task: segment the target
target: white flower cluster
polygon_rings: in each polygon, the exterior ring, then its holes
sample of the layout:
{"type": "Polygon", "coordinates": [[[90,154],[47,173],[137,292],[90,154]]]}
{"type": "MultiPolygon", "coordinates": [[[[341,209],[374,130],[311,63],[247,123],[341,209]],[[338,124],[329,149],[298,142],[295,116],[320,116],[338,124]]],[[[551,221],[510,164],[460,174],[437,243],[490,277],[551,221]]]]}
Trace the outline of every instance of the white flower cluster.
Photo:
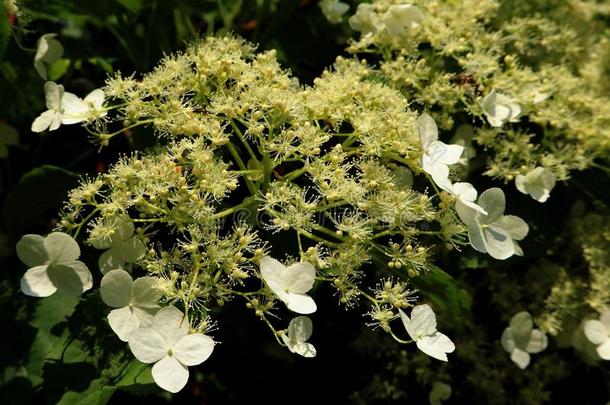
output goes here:
{"type": "Polygon", "coordinates": [[[92,288],[92,276],[86,265],[82,262],[77,260],[80,255],[80,249],[76,241],[66,233],[54,232],[45,237],[39,235],[29,234],[23,236],[17,244],[16,248],[19,259],[30,268],[21,279],[21,289],[24,294],[36,297],[46,297],[58,292],[67,294],[78,295],[92,288]]]}
{"type": "Polygon", "coordinates": [[[420,162],[423,171],[430,175],[436,185],[456,198],[455,208],[460,218],[468,228],[469,241],[475,250],[483,253],[487,253],[495,259],[504,260],[515,254],[522,256],[523,252],[517,242],[525,237],[529,231],[529,227],[521,218],[511,215],[504,215],[505,205],[505,197],[503,191],[497,187],[485,191],[477,200],[477,191],[470,183],[462,182],[451,183],[449,179],[449,165],[458,163],[465,147],[456,144],[448,145],[438,140],[438,128],[432,117],[424,113],[418,118],[418,129],[422,145],[423,152],[420,162]]]}
{"type": "Polygon", "coordinates": [[[113,269],[123,269],[126,263],[134,263],[145,255],[145,246],[141,239],[134,235],[134,226],[132,222],[119,217],[114,225],[112,234],[92,240],[92,246],[98,249],[107,249],[100,257],[98,263],[101,272],[104,274],[113,269]]]}
{"type": "Polygon", "coordinates": [[[58,129],[62,124],[67,125],[90,121],[106,116],[107,112],[103,106],[105,97],[103,91],[100,89],[93,90],[83,99],[69,92],[65,92],[62,85],[58,85],[54,82],[47,82],[44,87],[47,110],[34,120],[31,129],[34,132],[41,132],[47,129],[51,131],[58,129]]]}
{"type": "Polygon", "coordinates": [[[407,332],[413,341],[415,341],[418,348],[423,352],[436,359],[447,362],[447,353],[452,353],[455,349],[454,343],[445,335],[437,330],[436,316],[430,306],[426,304],[414,306],[411,312],[411,317],[407,316],[403,311],[399,309],[400,318],[407,332]]]}
{"type": "Polygon", "coordinates": [[[358,5],[356,13],[348,20],[351,28],[362,33],[362,35],[371,35],[384,32],[394,37],[406,34],[420,26],[425,17],[421,9],[412,4],[391,5],[386,12],[380,16],[376,14],[374,5],[363,3],[358,5]]]}
{"type": "Polygon", "coordinates": [[[321,8],[322,12],[329,22],[336,24],[340,23],[344,14],[349,10],[349,4],[336,0],[322,0],[319,4],[320,9],[321,8]]]}
{"type": "Polygon", "coordinates": [[[605,310],[600,313],[599,319],[593,319],[587,320],[584,324],[584,333],[586,337],[595,347],[595,349],[599,357],[604,360],[610,360],[610,310],[605,310]]]}
{"type": "MultiPolygon", "coordinates": [[[[109,325],[121,340],[127,342],[132,352],[137,359],[145,363],[153,363],[152,374],[155,383],[165,390],[174,393],[180,391],[187,383],[189,374],[188,367],[200,364],[210,356],[214,347],[214,342],[210,337],[200,333],[191,333],[189,320],[181,311],[173,306],[161,308],[158,302],[162,293],[158,289],[158,279],[153,277],[142,277],[134,280],[129,273],[121,269],[114,269],[107,272],[102,279],[100,289],[102,300],[113,309],[108,316],[109,325]]],[[[45,237],[31,234],[23,236],[17,244],[16,250],[21,261],[31,267],[21,279],[21,289],[24,294],[37,297],[47,297],[57,292],[65,294],[78,295],[92,288],[92,275],[85,264],[77,260],[80,255],[80,249],[77,243],[71,236],[61,232],[54,232],[45,237]]],[[[120,251],[121,246],[112,242],[117,239],[122,244],[132,236],[133,226],[124,225],[121,232],[117,232],[117,238],[98,243],[96,247],[116,249],[120,251]]],[[[300,336],[295,332],[288,332],[292,342],[300,336]]],[[[295,347],[299,344],[295,343],[288,347],[295,347]]]]}
{"type": "Polygon", "coordinates": [[[523,311],[518,313],[511,318],[509,326],[504,331],[501,338],[501,342],[503,347],[510,355],[511,360],[521,369],[525,369],[529,364],[531,359],[530,354],[538,353],[546,349],[548,342],[546,335],[542,331],[533,328],[533,320],[528,312],[523,311]]]}

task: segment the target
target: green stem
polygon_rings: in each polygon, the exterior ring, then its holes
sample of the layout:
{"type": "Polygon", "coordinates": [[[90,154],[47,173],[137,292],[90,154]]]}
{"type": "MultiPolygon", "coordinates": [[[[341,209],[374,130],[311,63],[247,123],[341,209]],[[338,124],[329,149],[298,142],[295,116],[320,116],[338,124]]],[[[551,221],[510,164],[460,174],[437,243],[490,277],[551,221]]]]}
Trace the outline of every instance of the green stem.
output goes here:
{"type": "Polygon", "coordinates": [[[230,119],[230,124],[233,129],[246,149],[251,158],[252,159],[260,163],[256,155],[250,145],[246,140],[241,131],[234,121],[234,120],[230,119]]]}
{"type": "MultiPolygon", "coordinates": [[[[234,160],[241,170],[248,170],[247,168],[233,144],[229,142],[226,146],[232,156],[234,160]]],[[[254,195],[256,194],[257,190],[253,183],[248,177],[244,176],[243,178],[251,194],[254,195]]]]}
{"type": "Polygon", "coordinates": [[[343,238],[334,231],[320,225],[315,224],[311,227],[316,230],[323,233],[341,241],[341,242],[345,242],[345,239],[343,238]]]}
{"type": "Polygon", "coordinates": [[[303,167],[299,169],[297,169],[291,172],[284,176],[284,180],[289,181],[291,181],[299,177],[305,173],[307,172],[307,168],[303,167]]]}
{"type": "Polygon", "coordinates": [[[404,344],[408,344],[413,343],[413,340],[406,341],[399,338],[390,330],[389,332],[394,339],[395,340],[400,343],[404,344]]]}
{"type": "Polygon", "coordinates": [[[262,158],[263,168],[263,183],[261,191],[263,195],[267,192],[271,179],[271,178],[273,167],[271,160],[268,153],[264,153],[262,158]]]}
{"type": "Polygon", "coordinates": [[[87,215],[78,226],[76,231],[74,235],[74,239],[76,239],[81,230],[83,225],[87,223],[99,210],[98,208],[95,208],[92,212],[87,215]]]}
{"type": "Polygon", "coordinates": [[[254,205],[256,204],[256,200],[251,197],[250,197],[246,199],[241,203],[237,205],[222,211],[218,212],[209,218],[213,220],[222,218],[232,214],[243,208],[249,207],[254,205]]]}
{"type": "Polygon", "coordinates": [[[326,245],[333,248],[339,248],[340,244],[333,242],[331,242],[325,239],[304,230],[300,230],[301,234],[309,239],[313,240],[326,245]]]}

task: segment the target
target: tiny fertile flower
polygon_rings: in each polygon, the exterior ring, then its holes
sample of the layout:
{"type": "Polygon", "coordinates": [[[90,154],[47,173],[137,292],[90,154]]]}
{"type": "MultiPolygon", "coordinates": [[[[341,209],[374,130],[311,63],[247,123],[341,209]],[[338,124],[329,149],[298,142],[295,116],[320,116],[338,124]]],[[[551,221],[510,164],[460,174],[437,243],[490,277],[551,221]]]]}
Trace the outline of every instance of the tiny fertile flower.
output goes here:
{"type": "Polygon", "coordinates": [[[102,299],[108,306],[116,308],[109,313],[108,320],[111,328],[122,341],[127,341],[131,333],[141,327],[147,327],[151,325],[153,317],[160,307],[157,302],[160,297],[160,292],[157,288],[158,280],[152,277],[141,277],[134,281],[129,273],[118,269],[107,272],[101,282],[100,291],[102,299]]]}
{"type": "Polygon", "coordinates": [[[116,221],[112,234],[105,238],[95,239],[91,240],[91,245],[98,249],[109,249],[99,257],[98,263],[100,270],[103,274],[111,270],[118,269],[122,269],[126,263],[133,263],[140,259],[145,255],[146,247],[140,238],[134,235],[134,226],[132,221],[121,218],[116,221]]]}
{"type": "Polygon", "coordinates": [[[56,40],[57,34],[52,33],[42,35],[38,40],[36,53],[34,59],[34,66],[40,76],[45,80],[47,79],[47,75],[46,66],[54,63],[62,57],[64,50],[60,42],[56,40]]]}
{"type": "Polygon", "coordinates": [[[311,337],[312,331],[312,322],[308,317],[302,316],[291,319],[287,332],[280,336],[290,351],[305,357],[316,357],[316,348],[311,344],[306,341],[311,337]]]}
{"type": "Polygon", "coordinates": [[[503,260],[515,254],[521,255],[524,253],[516,241],[523,239],[529,231],[529,227],[521,218],[511,215],[503,215],[505,208],[505,197],[503,191],[498,188],[491,188],[481,194],[477,203],[487,214],[466,205],[458,200],[455,207],[460,218],[468,227],[469,242],[476,251],[487,253],[495,259],[503,260]]]}
{"type": "Polygon", "coordinates": [[[584,323],[584,333],[587,338],[592,344],[596,345],[596,351],[600,358],[604,360],[610,360],[610,310],[604,310],[601,314],[599,320],[592,319],[588,320],[584,323]]]}
{"type": "Polygon", "coordinates": [[[399,5],[390,6],[383,16],[383,23],[384,21],[386,31],[392,36],[397,36],[401,35],[409,30],[419,27],[424,19],[424,14],[419,8],[411,4],[403,4],[399,5]]]}
{"type": "Polygon", "coordinates": [[[494,88],[489,94],[482,99],[480,104],[485,115],[490,125],[494,127],[499,127],[508,122],[518,122],[517,118],[522,112],[521,106],[510,97],[500,93],[497,93],[494,88]]]}
{"type": "Polygon", "coordinates": [[[77,260],[80,255],[80,249],[76,241],[69,235],[59,232],[54,232],[45,237],[32,234],[24,235],[17,244],[16,248],[18,256],[22,262],[31,267],[24,275],[21,280],[21,289],[24,294],[36,297],[47,297],[58,291],[63,293],[77,295],[92,288],[92,275],[85,264],[77,260]]]}
{"type": "Polygon", "coordinates": [[[537,201],[544,202],[550,197],[550,193],[556,183],[555,175],[550,171],[542,167],[537,167],[526,175],[516,175],[515,182],[516,187],[522,194],[528,194],[537,201]]]}
{"type": "Polygon", "coordinates": [[[260,262],[260,269],[262,277],[272,291],[291,311],[302,314],[310,314],[316,311],[317,307],[313,299],[306,294],[313,286],[315,279],[315,267],[309,263],[303,262],[293,264],[287,267],[275,259],[265,255],[260,262]]]}
{"type": "Polygon", "coordinates": [[[180,310],[172,306],[162,308],[156,313],[152,320],[150,327],[140,328],[131,334],[129,340],[129,346],[136,359],[144,363],[155,363],[152,368],[152,375],[155,382],[158,386],[170,392],[175,393],[179,391],[186,385],[189,375],[188,366],[194,366],[200,364],[209,358],[214,348],[214,342],[210,337],[200,333],[189,334],[190,325],[188,320],[180,310]]]}
{"type": "Polygon", "coordinates": [[[528,312],[523,311],[518,313],[512,317],[509,325],[504,331],[501,338],[501,342],[504,348],[510,355],[513,362],[523,370],[530,364],[530,354],[538,353],[544,350],[547,346],[548,341],[546,335],[541,331],[537,329],[533,329],[533,320],[528,312]]]}
{"type": "Polygon", "coordinates": [[[449,174],[449,170],[448,165],[454,164],[458,162],[464,149],[461,145],[448,145],[438,140],[438,128],[432,117],[424,112],[418,119],[417,125],[423,151],[420,161],[423,170],[430,175],[436,184],[443,189],[448,189],[452,186],[448,178],[449,174]]]}
{"type": "Polygon", "coordinates": [[[436,317],[430,306],[425,304],[415,306],[411,312],[410,318],[400,309],[398,310],[400,315],[401,320],[407,332],[413,341],[415,341],[418,348],[427,355],[442,361],[449,361],[446,354],[455,351],[455,345],[447,336],[437,331],[436,317]]]}
{"type": "Polygon", "coordinates": [[[349,5],[343,2],[335,0],[322,0],[319,4],[322,12],[329,22],[336,24],[342,22],[342,17],[349,9],[349,5]]]}

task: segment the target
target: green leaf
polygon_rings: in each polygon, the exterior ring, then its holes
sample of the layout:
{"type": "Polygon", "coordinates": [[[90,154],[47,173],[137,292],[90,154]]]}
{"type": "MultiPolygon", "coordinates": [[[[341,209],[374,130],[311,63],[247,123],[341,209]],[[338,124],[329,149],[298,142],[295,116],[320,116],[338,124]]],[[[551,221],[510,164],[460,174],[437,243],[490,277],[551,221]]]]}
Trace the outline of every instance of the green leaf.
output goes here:
{"type": "Polygon", "coordinates": [[[99,67],[109,74],[113,74],[114,73],[114,69],[112,65],[111,61],[112,60],[101,57],[94,57],[88,59],[88,62],[99,67]]]}
{"type": "Polygon", "coordinates": [[[25,174],[9,193],[3,208],[3,216],[6,230],[13,235],[19,236],[27,232],[33,226],[51,218],[49,214],[55,215],[66,198],[68,191],[78,186],[78,175],[58,167],[47,165],[36,168],[25,174]]]}
{"type": "Polygon", "coordinates": [[[132,360],[126,368],[124,373],[116,382],[113,388],[117,388],[137,395],[142,395],[159,392],[159,389],[154,382],[151,372],[152,368],[148,365],[140,362],[136,360],[132,360]]]}
{"type": "Polygon", "coordinates": [[[142,9],[144,5],[144,4],[143,0],[117,0],[117,2],[131,12],[135,14],[139,14],[142,9]]]}
{"type": "Polygon", "coordinates": [[[430,271],[424,273],[418,277],[413,279],[413,284],[421,291],[422,295],[431,301],[436,311],[437,308],[449,314],[457,329],[462,329],[469,316],[471,303],[471,298],[466,290],[459,287],[456,280],[453,277],[437,267],[431,266],[430,271]]]}
{"type": "Polygon", "coordinates": [[[40,300],[40,303],[35,312],[32,324],[40,330],[50,332],[53,327],[59,323],[67,319],[74,311],[79,301],[80,297],[78,297],[56,293],[49,297],[40,300]]]}
{"type": "Polygon", "coordinates": [[[119,387],[123,389],[131,387],[137,385],[141,385],[154,384],[151,372],[151,367],[148,365],[140,362],[136,360],[132,360],[128,365],[125,370],[124,374],[115,382],[115,387],[119,387]]]}
{"type": "Polygon", "coordinates": [[[48,80],[53,81],[57,81],[66,74],[71,63],[71,60],[67,59],[60,59],[48,66],[47,70],[47,74],[48,80]]]}
{"type": "Polygon", "coordinates": [[[57,403],[59,405],[103,405],[107,403],[116,390],[115,388],[109,387],[103,385],[104,379],[98,379],[92,381],[88,388],[83,392],[70,391],[65,393],[57,403]]]}
{"type": "Polygon", "coordinates": [[[39,304],[35,311],[32,323],[38,330],[28,356],[27,363],[25,367],[29,378],[34,386],[38,385],[42,383],[43,369],[44,363],[52,351],[58,347],[63,348],[66,340],[66,336],[58,336],[55,327],[66,320],[74,311],[79,300],[79,297],[64,295],[57,293],[47,298],[41,299],[39,304]]]}
{"type": "Polygon", "coordinates": [[[8,18],[8,14],[6,9],[4,3],[0,3],[0,61],[2,61],[5,52],[10,38],[10,31],[11,31],[8,18]]]}

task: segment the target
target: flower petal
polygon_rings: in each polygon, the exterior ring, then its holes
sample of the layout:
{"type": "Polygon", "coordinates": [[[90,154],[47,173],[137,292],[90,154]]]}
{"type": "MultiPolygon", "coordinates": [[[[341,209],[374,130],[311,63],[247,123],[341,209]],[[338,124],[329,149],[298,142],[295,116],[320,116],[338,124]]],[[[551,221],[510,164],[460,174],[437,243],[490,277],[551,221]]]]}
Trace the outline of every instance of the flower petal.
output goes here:
{"type": "Polygon", "coordinates": [[[47,265],[34,267],[28,270],[23,276],[20,283],[20,287],[23,293],[29,296],[38,297],[46,297],[51,295],[57,291],[57,289],[48,275],[47,270],[47,265]]]}
{"type": "Polygon", "coordinates": [[[479,223],[477,219],[478,217],[477,211],[473,208],[465,204],[459,199],[456,201],[455,208],[457,213],[461,220],[470,228],[478,228],[480,227],[479,223]]]}
{"type": "Polygon", "coordinates": [[[383,20],[387,31],[391,36],[397,36],[406,32],[407,30],[419,27],[424,19],[424,14],[419,8],[411,4],[402,4],[400,5],[394,5],[390,6],[383,16],[383,20]]]}
{"type": "Polygon", "coordinates": [[[416,306],[412,309],[410,318],[414,328],[416,335],[422,336],[423,335],[433,335],[436,331],[437,325],[436,318],[435,314],[430,306],[426,304],[422,304],[416,306]]]}
{"type": "Polygon", "coordinates": [[[494,225],[489,225],[483,229],[483,233],[485,242],[485,246],[489,255],[498,260],[505,260],[515,253],[514,243],[506,231],[498,226],[494,225]]]}
{"type": "Polygon", "coordinates": [[[268,286],[280,300],[287,302],[288,298],[288,294],[286,290],[288,283],[286,279],[286,267],[279,261],[269,256],[265,256],[260,260],[260,264],[259,266],[262,278],[268,286]]]}
{"type": "MultiPolygon", "coordinates": [[[[45,34],[40,37],[37,44],[37,51],[35,57],[35,61],[43,61],[49,64],[51,64],[60,59],[63,54],[63,47],[58,40],[54,39],[58,34],[53,33],[45,34]]],[[[47,79],[44,76],[43,79],[47,79]]]]}
{"type": "Polygon", "coordinates": [[[438,139],[438,129],[436,124],[433,118],[427,113],[422,113],[424,114],[420,115],[417,121],[417,127],[421,142],[424,150],[427,149],[430,144],[438,139]]]}
{"type": "Polygon", "coordinates": [[[187,335],[189,331],[190,325],[187,318],[185,316],[182,311],[173,306],[168,306],[159,310],[152,320],[152,328],[158,332],[166,341],[170,348],[177,344],[180,339],[187,335]]]}
{"type": "Polygon", "coordinates": [[[49,259],[53,264],[68,263],[77,260],[80,255],[80,249],[78,244],[70,235],[60,232],[54,232],[45,237],[44,242],[43,242],[49,257],[49,259]]]}
{"type": "Polygon", "coordinates": [[[188,381],[189,373],[188,369],[172,356],[166,356],[158,362],[152,367],[152,376],[156,384],[163,389],[172,393],[177,393],[185,386],[188,381]]]}
{"type": "Polygon", "coordinates": [[[123,269],[125,262],[123,258],[119,249],[115,248],[111,248],[101,254],[98,260],[98,266],[102,274],[106,274],[110,271],[118,269],[123,269]]]}
{"type": "Polygon", "coordinates": [[[526,176],[520,174],[515,177],[515,185],[518,191],[519,191],[524,194],[527,194],[527,192],[525,188],[526,178],[526,176]]]}
{"type": "Polygon", "coordinates": [[[494,224],[499,226],[506,231],[511,238],[517,240],[521,240],[526,237],[529,231],[529,227],[525,221],[519,217],[511,215],[504,215],[498,220],[494,224]]]}
{"type": "Polygon", "coordinates": [[[130,304],[132,291],[133,280],[130,274],[123,270],[118,269],[116,270],[112,270],[105,274],[101,281],[100,290],[102,299],[106,305],[116,308],[126,307],[130,304]]]}
{"type": "Polygon", "coordinates": [[[61,107],[61,101],[64,95],[64,89],[62,85],[58,85],[54,82],[46,82],[44,86],[45,94],[46,105],[49,110],[53,110],[58,111],[61,107]]]}
{"type": "Polygon", "coordinates": [[[481,194],[477,202],[480,207],[487,211],[488,215],[481,217],[481,224],[490,224],[496,221],[504,214],[505,208],[505,196],[503,191],[499,188],[490,188],[481,194]]]}
{"type": "Polygon", "coordinates": [[[448,180],[449,172],[449,168],[444,164],[439,162],[433,157],[425,153],[422,157],[420,162],[422,166],[423,171],[429,174],[434,178],[444,179],[447,178],[448,180]]]}
{"type": "Polygon", "coordinates": [[[129,346],[136,359],[144,363],[153,363],[165,357],[171,348],[159,333],[150,328],[140,328],[129,335],[129,346]]]}
{"type": "Polygon", "coordinates": [[[128,239],[121,244],[115,249],[119,250],[120,254],[124,261],[129,263],[133,263],[142,258],[146,252],[146,248],[144,244],[140,238],[134,236],[128,239]]]}
{"type": "Polygon", "coordinates": [[[98,109],[102,107],[104,102],[105,96],[103,90],[99,89],[96,89],[92,91],[85,97],[84,101],[91,107],[95,109],[98,109]]]}
{"type": "Polygon", "coordinates": [[[307,358],[311,358],[316,357],[317,352],[316,351],[315,346],[310,343],[306,342],[299,342],[292,345],[286,345],[292,353],[298,354],[302,356],[307,358]]]}
{"type": "Polygon", "coordinates": [[[17,255],[21,261],[30,267],[40,266],[46,263],[49,259],[48,254],[44,245],[44,239],[42,236],[33,234],[27,234],[20,239],[16,246],[17,255]]]}
{"type": "Polygon", "coordinates": [[[529,354],[525,351],[521,350],[517,348],[512,352],[510,357],[511,359],[519,368],[524,369],[529,365],[531,358],[529,354]]]}
{"type": "Polygon", "coordinates": [[[451,191],[463,202],[474,202],[477,197],[477,190],[473,187],[471,183],[465,182],[457,182],[453,184],[451,191]]]}
{"type": "Polygon", "coordinates": [[[596,348],[597,354],[604,360],[610,360],[610,338],[596,348]]]}
{"type": "Polygon", "coordinates": [[[202,363],[209,358],[214,348],[214,342],[210,337],[200,333],[193,333],[195,334],[190,334],[182,338],[172,349],[173,354],[176,359],[186,366],[194,366],[202,363]]]}
{"type": "Polygon", "coordinates": [[[58,125],[57,126],[58,121],[57,116],[59,114],[59,121],[61,120],[61,116],[57,111],[51,110],[47,110],[37,117],[32,124],[31,131],[38,133],[42,132],[49,128],[51,130],[57,129],[58,125]],[[54,127],[52,129],[49,127],[54,127]]]}
{"type": "Polygon", "coordinates": [[[78,123],[86,120],[88,115],[89,108],[87,104],[82,99],[75,95],[69,92],[65,92],[61,102],[61,106],[63,110],[62,124],[67,125],[78,123]]]}
{"type": "Polygon", "coordinates": [[[121,308],[112,310],[107,317],[111,328],[119,338],[121,341],[127,342],[131,334],[139,328],[141,323],[139,318],[128,306],[121,308]]]}
{"type": "Polygon", "coordinates": [[[602,344],[607,340],[609,336],[609,332],[605,325],[601,321],[597,320],[587,320],[584,325],[584,333],[588,340],[592,343],[596,345],[602,344]]]}
{"type": "Polygon", "coordinates": [[[287,288],[289,289],[289,293],[303,294],[309,291],[313,287],[315,280],[315,275],[316,273],[315,268],[312,264],[305,262],[300,262],[287,267],[284,271],[284,278],[287,284],[287,288]]]}
{"type": "Polygon", "coordinates": [[[447,145],[442,142],[438,141],[438,144],[441,144],[443,148],[443,152],[437,157],[437,161],[444,164],[449,165],[457,163],[461,157],[464,150],[464,147],[460,145],[452,145],[454,144],[447,145]]]}
{"type": "Polygon", "coordinates": [[[534,324],[531,315],[526,311],[521,311],[513,316],[510,321],[509,325],[514,337],[519,342],[516,344],[522,343],[523,348],[524,350],[533,329],[534,324]]]}
{"type": "Polygon", "coordinates": [[[401,320],[408,334],[412,340],[417,340],[417,335],[411,319],[399,308],[398,310],[400,317],[401,320]]]}
{"type": "Polygon", "coordinates": [[[416,341],[417,347],[423,352],[429,356],[439,360],[447,362],[448,360],[446,353],[452,353],[455,349],[455,345],[447,336],[439,332],[438,332],[431,336],[426,336],[422,337],[416,341]]]}
{"type": "Polygon", "coordinates": [[[72,295],[79,295],[92,288],[92,276],[86,265],[78,260],[71,263],[50,265],[49,265],[47,270],[49,277],[60,292],[72,295]]]}
{"type": "Polygon", "coordinates": [[[295,294],[291,293],[287,295],[287,299],[285,302],[288,309],[294,312],[301,314],[309,314],[314,313],[317,309],[316,303],[310,296],[302,294],[295,294]]]}
{"type": "Polygon", "coordinates": [[[145,308],[137,306],[133,306],[132,309],[133,313],[140,319],[141,327],[145,327],[148,328],[152,327],[152,321],[157,312],[160,310],[160,307],[150,308],[145,308]]]}
{"type": "Polygon", "coordinates": [[[140,277],[133,282],[132,289],[132,302],[133,304],[143,308],[158,308],[158,301],[161,295],[161,291],[158,289],[159,279],[152,277],[140,277]]]}
{"type": "Polygon", "coordinates": [[[288,334],[290,338],[296,341],[307,341],[311,337],[313,329],[313,325],[311,319],[307,317],[303,316],[299,316],[292,319],[289,324],[288,330],[288,334]]]}
{"type": "Polygon", "coordinates": [[[512,331],[510,327],[508,327],[504,329],[504,330],[501,337],[501,343],[503,347],[508,353],[512,353],[516,348],[516,344],[512,331]]]}
{"type": "Polygon", "coordinates": [[[547,348],[548,342],[547,336],[541,331],[537,329],[532,330],[526,347],[526,351],[533,354],[538,353],[547,348]]]}
{"type": "Polygon", "coordinates": [[[482,253],[487,253],[487,246],[484,233],[477,221],[476,226],[469,226],[468,233],[469,242],[474,249],[482,253]]]}

